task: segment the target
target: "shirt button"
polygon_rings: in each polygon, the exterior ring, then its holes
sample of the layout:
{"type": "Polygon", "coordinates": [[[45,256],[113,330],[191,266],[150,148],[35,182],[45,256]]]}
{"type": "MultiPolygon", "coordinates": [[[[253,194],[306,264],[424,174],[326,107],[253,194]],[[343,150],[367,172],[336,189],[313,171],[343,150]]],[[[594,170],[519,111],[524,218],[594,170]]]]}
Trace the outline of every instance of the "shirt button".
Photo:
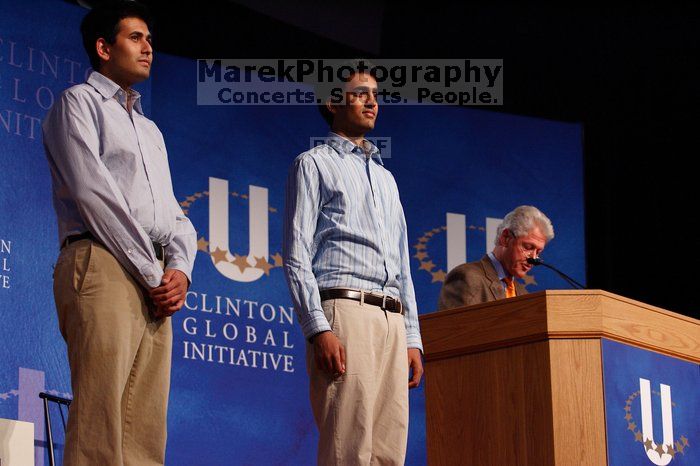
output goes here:
{"type": "Polygon", "coordinates": [[[128,254],[132,254],[133,253],[133,249],[128,249],[127,252],[128,254]]]}

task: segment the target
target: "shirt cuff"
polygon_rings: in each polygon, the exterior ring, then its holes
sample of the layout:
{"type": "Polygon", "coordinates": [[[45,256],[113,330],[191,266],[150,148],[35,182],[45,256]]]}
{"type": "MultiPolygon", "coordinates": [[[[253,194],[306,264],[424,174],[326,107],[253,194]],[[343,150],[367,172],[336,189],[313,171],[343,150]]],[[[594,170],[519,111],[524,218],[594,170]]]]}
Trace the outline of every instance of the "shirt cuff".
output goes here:
{"type": "Polygon", "coordinates": [[[159,266],[152,264],[148,264],[141,267],[139,271],[140,271],[142,278],[148,287],[153,288],[158,287],[161,283],[163,275],[163,271],[159,266]]]}
{"type": "Polygon", "coordinates": [[[419,349],[423,354],[423,348],[422,341],[420,335],[410,334],[411,335],[407,335],[407,348],[409,349],[414,348],[419,349]]]}
{"type": "Polygon", "coordinates": [[[331,327],[322,310],[317,310],[315,311],[311,311],[301,323],[304,337],[308,340],[316,334],[327,331],[332,331],[331,327]]]}

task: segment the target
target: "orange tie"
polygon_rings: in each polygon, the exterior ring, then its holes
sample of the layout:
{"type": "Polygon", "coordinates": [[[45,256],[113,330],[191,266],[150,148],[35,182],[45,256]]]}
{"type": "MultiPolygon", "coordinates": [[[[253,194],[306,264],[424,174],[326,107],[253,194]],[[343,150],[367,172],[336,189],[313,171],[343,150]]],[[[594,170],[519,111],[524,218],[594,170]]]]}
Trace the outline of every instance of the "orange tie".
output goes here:
{"type": "Polygon", "coordinates": [[[506,298],[516,297],[516,292],[514,280],[512,277],[507,277],[502,280],[506,283],[506,298]]]}

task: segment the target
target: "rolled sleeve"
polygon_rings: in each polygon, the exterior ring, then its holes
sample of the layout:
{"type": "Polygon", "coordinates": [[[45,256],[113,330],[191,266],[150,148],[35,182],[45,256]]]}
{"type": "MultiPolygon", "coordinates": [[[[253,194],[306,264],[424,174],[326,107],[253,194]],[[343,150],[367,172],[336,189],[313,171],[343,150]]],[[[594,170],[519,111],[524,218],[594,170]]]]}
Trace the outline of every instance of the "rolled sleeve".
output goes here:
{"type": "Polygon", "coordinates": [[[178,206],[174,207],[181,212],[177,215],[174,235],[172,241],[164,248],[166,269],[175,269],[180,271],[185,274],[190,284],[192,283],[192,273],[197,247],[197,234],[190,220],[184,214],[178,206]]]}

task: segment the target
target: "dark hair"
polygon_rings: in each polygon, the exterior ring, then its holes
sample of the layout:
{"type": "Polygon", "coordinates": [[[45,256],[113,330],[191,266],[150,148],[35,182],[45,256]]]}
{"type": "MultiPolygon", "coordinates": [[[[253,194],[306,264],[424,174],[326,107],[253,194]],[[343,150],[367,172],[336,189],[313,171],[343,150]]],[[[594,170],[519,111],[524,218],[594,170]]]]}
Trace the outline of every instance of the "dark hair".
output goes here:
{"type": "Polygon", "coordinates": [[[343,67],[348,68],[353,70],[346,78],[334,83],[321,83],[316,86],[316,98],[321,100],[317,107],[320,113],[329,126],[333,126],[334,114],[327,109],[326,105],[327,101],[332,97],[331,92],[334,86],[338,86],[339,82],[345,83],[350,81],[354,75],[361,72],[366,73],[376,79],[376,71],[375,66],[370,60],[362,58],[356,58],[338,64],[337,70],[343,67]]]}
{"type": "Polygon", "coordinates": [[[143,5],[135,1],[122,0],[120,1],[109,1],[98,5],[91,9],[83,19],[80,28],[82,36],[83,44],[89,58],[91,65],[94,70],[99,70],[101,62],[96,50],[96,43],[98,39],[103,38],[108,44],[114,44],[119,30],[119,22],[125,18],[134,17],[143,20],[151,30],[151,18],[147,8],[143,5]]]}

